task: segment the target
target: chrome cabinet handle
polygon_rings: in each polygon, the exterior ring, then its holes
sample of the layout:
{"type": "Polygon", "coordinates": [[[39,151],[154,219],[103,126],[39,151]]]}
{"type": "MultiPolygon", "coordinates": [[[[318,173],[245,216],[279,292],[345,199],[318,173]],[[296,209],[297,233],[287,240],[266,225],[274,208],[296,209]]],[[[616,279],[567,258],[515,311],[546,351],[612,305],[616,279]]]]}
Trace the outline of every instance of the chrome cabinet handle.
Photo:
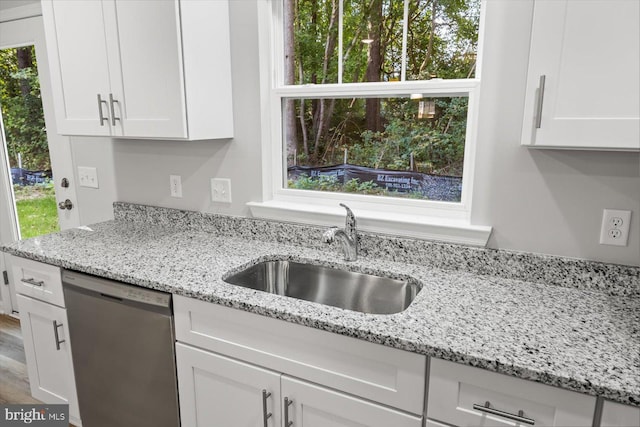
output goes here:
{"type": "Polygon", "coordinates": [[[33,278],[25,278],[21,279],[21,282],[29,284],[35,286],[41,287],[44,285],[44,281],[37,281],[33,278]]]}
{"type": "Polygon", "coordinates": [[[517,415],[507,412],[496,409],[490,407],[490,402],[486,400],[485,405],[473,404],[473,409],[490,414],[499,416],[522,423],[531,425],[535,425],[535,420],[529,418],[523,417],[524,411],[520,410],[517,415]]]}
{"type": "Polygon", "coordinates": [[[56,320],[53,320],[53,326],[55,338],[56,348],[56,350],[60,351],[60,344],[64,342],[66,341],[64,340],[60,340],[59,337],[58,328],[64,325],[62,324],[58,324],[56,320]]]}
{"type": "Polygon", "coordinates": [[[272,394],[265,389],[263,389],[262,392],[263,415],[263,419],[264,427],[268,427],[268,421],[267,421],[272,415],[272,413],[267,411],[267,400],[271,395],[272,394]]]}
{"type": "Polygon", "coordinates": [[[291,400],[287,397],[285,397],[284,400],[284,425],[285,427],[289,427],[293,425],[293,421],[289,421],[289,412],[288,407],[293,404],[293,400],[291,400]]]}
{"type": "Polygon", "coordinates": [[[107,101],[102,99],[100,94],[97,94],[98,106],[99,112],[100,126],[104,126],[105,121],[106,122],[108,123],[109,119],[108,117],[104,117],[102,106],[103,103],[107,105],[107,101]]]}
{"type": "Polygon", "coordinates": [[[109,96],[109,100],[111,115],[111,122],[114,127],[116,125],[116,121],[120,121],[120,118],[115,116],[115,111],[114,104],[120,103],[118,101],[114,99],[113,95],[110,92],[109,96]]]}
{"type": "Polygon", "coordinates": [[[543,107],[543,103],[545,87],[546,76],[541,74],[540,78],[538,90],[538,94],[536,104],[536,129],[541,128],[541,122],[542,118],[541,118],[543,107]]]}

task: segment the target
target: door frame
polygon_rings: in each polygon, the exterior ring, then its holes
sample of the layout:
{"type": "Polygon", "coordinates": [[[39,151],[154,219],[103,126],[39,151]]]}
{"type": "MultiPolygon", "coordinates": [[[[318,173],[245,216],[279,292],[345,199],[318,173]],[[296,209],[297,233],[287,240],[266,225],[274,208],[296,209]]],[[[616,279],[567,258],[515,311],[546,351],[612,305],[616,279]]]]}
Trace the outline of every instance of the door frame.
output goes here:
{"type": "MultiPolygon", "coordinates": [[[[80,226],[80,218],[76,194],[75,179],[70,137],[58,135],[53,104],[52,86],[42,16],[33,16],[33,8],[24,8],[27,17],[3,22],[0,15],[0,49],[34,45],[35,49],[46,130],[53,175],[54,186],[57,202],[70,199],[74,206],[72,210],[58,210],[58,220],[61,230],[80,226]],[[69,186],[65,188],[61,186],[63,176],[67,178],[69,186]]],[[[5,153],[4,138],[0,156],[0,212],[0,241],[7,243],[16,241],[18,236],[15,207],[9,172],[9,164],[5,153]]],[[[0,295],[2,299],[1,309],[7,314],[17,311],[14,287],[12,283],[6,287],[0,279],[0,295]]],[[[0,265],[3,271],[8,271],[9,281],[12,281],[10,257],[4,254],[0,258],[0,265]]]]}

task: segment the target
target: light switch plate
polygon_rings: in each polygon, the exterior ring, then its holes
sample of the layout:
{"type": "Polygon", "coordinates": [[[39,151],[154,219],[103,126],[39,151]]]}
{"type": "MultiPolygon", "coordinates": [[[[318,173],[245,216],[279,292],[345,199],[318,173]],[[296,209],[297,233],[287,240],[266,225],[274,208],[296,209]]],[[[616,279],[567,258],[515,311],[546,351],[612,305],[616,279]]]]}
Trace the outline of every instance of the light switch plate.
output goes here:
{"type": "Polygon", "coordinates": [[[79,184],[81,187],[94,188],[99,188],[99,185],[97,173],[97,169],[93,167],[78,167],[78,172],[79,184]]]}
{"type": "Polygon", "coordinates": [[[231,188],[230,179],[222,178],[215,178],[211,180],[211,198],[212,202],[231,203],[232,200],[231,195],[231,188]]]}

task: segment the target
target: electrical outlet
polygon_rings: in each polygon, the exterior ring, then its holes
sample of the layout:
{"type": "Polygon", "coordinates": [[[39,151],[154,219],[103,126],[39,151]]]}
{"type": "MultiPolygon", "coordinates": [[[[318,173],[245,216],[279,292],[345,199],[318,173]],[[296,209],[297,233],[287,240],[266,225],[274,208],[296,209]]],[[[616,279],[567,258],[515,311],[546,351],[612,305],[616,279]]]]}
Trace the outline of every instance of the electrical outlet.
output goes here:
{"type": "Polygon", "coordinates": [[[231,186],[230,179],[216,178],[211,180],[211,198],[212,202],[231,203],[232,200],[231,195],[231,186]]]}
{"type": "Polygon", "coordinates": [[[78,167],[78,179],[80,187],[95,188],[99,188],[97,173],[97,169],[93,167],[78,167]]]}
{"type": "Polygon", "coordinates": [[[627,210],[622,210],[604,209],[603,214],[600,237],[600,244],[620,246],[627,246],[629,233],[631,215],[631,211],[627,210]]]}
{"type": "Polygon", "coordinates": [[[182,197],[182,193],[181,176],[177,175],[170,175],[170,193],[172,197],[180,198],[182,197]]]}
{"type": "Polygon", "coordinates": [[[610,220],[610,225],[614,228],[620,228],[624,223],[623,219],[619,217],[612,217],[610,220]]]}

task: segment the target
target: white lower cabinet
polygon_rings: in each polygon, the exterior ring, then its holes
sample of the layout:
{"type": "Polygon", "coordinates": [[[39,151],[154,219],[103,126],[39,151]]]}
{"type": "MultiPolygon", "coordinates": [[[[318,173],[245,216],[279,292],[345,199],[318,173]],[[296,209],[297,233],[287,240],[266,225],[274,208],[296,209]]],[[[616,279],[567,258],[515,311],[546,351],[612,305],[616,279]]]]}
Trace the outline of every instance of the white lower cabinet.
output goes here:
{"type": "MultiPolygon", "coordinates": [[[[182,425],[192,427],[454,427],[518,426],[593,427],[596,405],[595,397],[505,375],[474,367],[433,358],[429,360],[428,393],[425,397],[427,361],[424,356],[219,305],[174,295],[174,310],[177,345],[176,351],[182,425]]],[[[636,411],[604,405],[603,426],[637,426],[628,422],[638,415],[636,411]]]]}
{"type": "Polygon", "coordinates": [[[244,427],[255,426],[277,426],[281,424],[279,397],[280,383],[280,374],[232,359],[186,345],[177,342],[176,354],[180,404],[181,422],[183,426],[197,427],[230,426],[244,427]],[[270,415],[264,425],[264,408],[270,415]]]}
{"type": "Polygon", "coordinates": [[[222,426],[247,427],[251,426],[344,427],[364,426],[373,427],[422,427],[422,417],[411,415],[349,395],[230,358],[177,342],[176,353],[182,425],[197,427],[222,426]]]}
{"type": "Polygon", "coordinates": [[[76,425],[80,425],[80,421],[70,348],[66,309],[22,295],[17,295],[18,304],[30,385],[32,396],[42,402],[54,404],[69,404],[70,421],[76,425]]]}
{"type": "Polygon", "coordinates": [[[640,427],[640,407],[625,405],[609,401],[604,401],[603,406],[602,417],[600,423],[600,427],[640,427]]]}
{"type": "Polygon", "coordinates": [[[247,426],[292,427],[421,427],[423,423],[426,360],[424,356],[218,305],[174,295],[174,313],[177,343],[176,354],[182,425],[192,427],[242,427],[247,426]]]}
{"type": "Polygon", "coordinates": [[[422,417],[415,416],[408,414],[349,395],[283,375],[281,379],[281,390],[283,409],[284,426],[287,427],[287,422],[293,422],[292,426],[299,427],[353,427],[357,426],[368,427],[422,427],[422,417]],[[283,406],[290,401],[286,408],[283,406]]]}
{"type": "Polygon", "coordinates": [[[477,368],[432,358],[430,365],[427,417],[435,422],[426,424],[433,427],[440,426],[438,422],[460,427],[483,426],[526,426],[589,427],[593,425],[596,401],[594,397],[477,368]]]}

